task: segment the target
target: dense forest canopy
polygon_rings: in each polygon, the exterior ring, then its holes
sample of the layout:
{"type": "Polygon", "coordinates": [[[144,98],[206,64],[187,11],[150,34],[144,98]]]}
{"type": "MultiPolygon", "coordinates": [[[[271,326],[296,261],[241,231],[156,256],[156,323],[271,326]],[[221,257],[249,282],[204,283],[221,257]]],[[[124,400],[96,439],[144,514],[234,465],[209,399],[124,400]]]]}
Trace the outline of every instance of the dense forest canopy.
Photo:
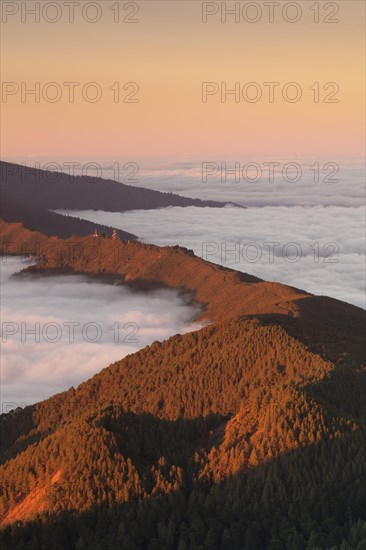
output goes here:
{"type": "Polygon", "coordinates": [[[89,381],[36,405],[2,417],[1,511],[3,526],[0,541],[3,548],[48,548],[203,549],[323,549],[332,550],[363,549],[366,531],[364,438],[365,432],[365,378],[361,364],[348,358],[335,364],[275,324],[240,316],[161,343],[157,342],[103,370],[89,381]]]}
{"type": "Polygon", "coordinates": [[[200,305],[198,317],[211,323],[203,329],[155,343],[105,368],[89,380],[47,400],[0,416],[0,548],[20,550],[103,549],[184,550],[366,550],[365,483],[365,312],[355,306],[272,282],[206,262],[183,247],[159,247],[134,241],[74,237],[66,240],[29,230],[21,224],[1,222],[7,239],[16,244],[23,239],[29,248],[41,244],[36,264],[25,271],[40,277],[48,273],[78,273],[102,279],[128,285],[139,291],[165,287],[178,289],[186,299],[200,305]],[[92,246],[95,254],[84,254],[92,246]],[[45,252],[52,245],[52,256],[45,252]]]}

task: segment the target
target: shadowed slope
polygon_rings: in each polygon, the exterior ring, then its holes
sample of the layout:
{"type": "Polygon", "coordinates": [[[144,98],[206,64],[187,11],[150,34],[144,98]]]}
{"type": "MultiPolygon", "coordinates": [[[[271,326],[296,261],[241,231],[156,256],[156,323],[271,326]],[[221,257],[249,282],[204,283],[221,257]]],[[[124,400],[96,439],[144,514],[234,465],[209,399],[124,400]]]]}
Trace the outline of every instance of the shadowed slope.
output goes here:
{"type": "MultiPolygon", "coordinates": [[[[71,237],[75,235],[82,237],[90,235],[97,229],[99,233],[104,233],[111,237],[113,228],[102,225],[93,223],[88,221],[61,215],[34,206],[18,199],[10,199],[4,196],[1,201],[1,210],[0,214],[1,220],[9,224],[16,223],[20,223],[28,230],[38,232],[50,237],[58,237],[62,239],[71,237]]],[[[117,230],[119,238],[124,239],[133,240],[138,237],[128,232],[121,230],[117,230]]],[[[21,240],[24,235],[18,234],[16,239],[21,240]]]]}
{"type": "Polygon", "coordinates": [[[206,201],[184,197],[171,193],[165,193],[141,187],[136,187],[118,182],[97,177],[81,176],[74,176],[60,172],[52,172],[0,161],[0,173],[1,195],[5,197],[22,200],[36,207],[45,209],[92,210],[103,210],[111,212],[119,212],[137,209],[150,209],[161,208],[170,206],[223,207],[228,203],[214,201],[206,201]]]}

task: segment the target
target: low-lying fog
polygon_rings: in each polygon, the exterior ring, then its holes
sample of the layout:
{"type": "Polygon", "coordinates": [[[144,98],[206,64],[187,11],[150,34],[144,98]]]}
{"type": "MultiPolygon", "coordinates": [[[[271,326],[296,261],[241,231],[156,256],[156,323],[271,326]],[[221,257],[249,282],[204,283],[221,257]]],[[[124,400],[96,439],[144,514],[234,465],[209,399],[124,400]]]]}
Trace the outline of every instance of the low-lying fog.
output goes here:
{"type": "Polygon", "coordinates": [[[30,276],[12,277],[11,275],[28,266],[19,258],[9,258],[1,264],[2,333],[1,392],[2,412],[6,412],[17,406],[24,406],[48,397],[56,393],[77,385],[113,362],[146,346],[156,340],[163,340],[177,333],[183,333],[203,326],[192,321],[198,311],[198,307],[187,304],[185,299],[172,290],[162,290],[145,293],[136,293],[123,286],[101,283],[83,276],[54,276],[46,277],[30,276]]]}

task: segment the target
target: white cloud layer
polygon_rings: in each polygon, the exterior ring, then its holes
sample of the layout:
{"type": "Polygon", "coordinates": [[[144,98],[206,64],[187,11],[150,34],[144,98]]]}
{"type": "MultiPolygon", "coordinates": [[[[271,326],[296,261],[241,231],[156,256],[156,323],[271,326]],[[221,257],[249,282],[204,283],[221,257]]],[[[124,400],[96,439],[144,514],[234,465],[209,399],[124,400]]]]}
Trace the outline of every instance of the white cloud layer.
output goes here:
{"type": "MultiPolygon", "coordinates": [[[[313,206],[317,205],[330,206],[357,207],[365,204],[365,168],[364,159],[321,158],[297,159],[282,159],[269,157],[255,158],[243,156],[242,158],[205,158],[193,161],[161,161],[142,159],[99,160],[97,163],[100,167],[99,172],[103,178],[117,179],[128,184],[168,192],[172,192],[195,198],[234,202],[246,206],[313,206]],[[127,181],[130,170],[123,169],[132,160],[139,168],[132,182],[127,181]],[[239,181],[235,183],[235,175],[228,171],[235,169],[236,164],[238,169],[236,174],[239,181]],[[226,168],[226,183],[221,178],[225,172],[222,163],[226,168]]],[[[81,175],[86,162],[81,161],[79,170],[75,170],[75,175],[81,175]]],[[[95,172],[88,172],[91,176],[99,174],[95,168],[95,172]]]]}
{"type": "Polygon", "coordinates": [[[268,156],[256,157],[248,157],[244,153],[242,157],[230,158],[212,157],[192,160],[188,159],[141,159],[135,158],[81,159],[75,164],[75,159],[29,159],[28,166],[47,168],[50,162],[60,171],[76,175],[86,175],[121,181],[125,184],[168,192],[172,192],[195,198],[225,201],[230,201],[247,206],[314,206],[318,205],[329,206],[357,207],[365,204],[365,160],[357,158],[276,158],[268,156]],[[239,165],[239,182],[235,182],[235,176],[228,171],[235,169],[235,164],[239,165]],[[220,168],[223,163],[226,167],[227,173],[226,182],[220,181],[226,170],[220,168]],[[137,167],[132,177],[131,162],[137,167]],[[74,168],[70,169],[70,163],[74,163],[74,168]],[[212,166],[205,169],[207,163],[212,166]]]}
{"type": "Polygon", "coordinates": [[[99,283],[81,276],[29,277],[14,278],[9,275],[24,268],[24,264],[17,258],[9,258],[1,266],[2,294],[2,326],[1,397],[3,413],[14,404],[29,404],[76,385],[115,361],[146,346],[156,340],[163,340],[176,333],[183,333],[202,326],[191,322],[198,309],[184,303],[175,291],[163,290],[145,294],[133,292],[126,287],[99,283]],[[90,342],[99,336],[99,342],[90,342]],[[80,323],[71,328],[70,323],[80,323]]]}

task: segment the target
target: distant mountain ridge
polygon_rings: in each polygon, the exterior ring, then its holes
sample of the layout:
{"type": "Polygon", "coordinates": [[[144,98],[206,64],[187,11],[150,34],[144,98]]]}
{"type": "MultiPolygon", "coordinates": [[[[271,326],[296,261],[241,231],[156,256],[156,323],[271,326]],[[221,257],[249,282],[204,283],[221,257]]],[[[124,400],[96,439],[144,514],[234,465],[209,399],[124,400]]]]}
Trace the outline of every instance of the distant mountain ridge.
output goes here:
{"type": "Polygon", "coordinates": [[[185,197],[171,193],[167,193],[140,187],[136,187],[108,179],[98,178],[87,176],[72,176],[66,173],[41,170],[21,165],[0,161],[0,172],[1,194],[5,197],[21,200],[39,208],[54,210],[60,209],[77,210],[101,210],[113,212],[120,212],[138,209],[153,209],[174,206],[185,207],[189,206],[222,208],[231,203],[196,199],[185,197]]]}

